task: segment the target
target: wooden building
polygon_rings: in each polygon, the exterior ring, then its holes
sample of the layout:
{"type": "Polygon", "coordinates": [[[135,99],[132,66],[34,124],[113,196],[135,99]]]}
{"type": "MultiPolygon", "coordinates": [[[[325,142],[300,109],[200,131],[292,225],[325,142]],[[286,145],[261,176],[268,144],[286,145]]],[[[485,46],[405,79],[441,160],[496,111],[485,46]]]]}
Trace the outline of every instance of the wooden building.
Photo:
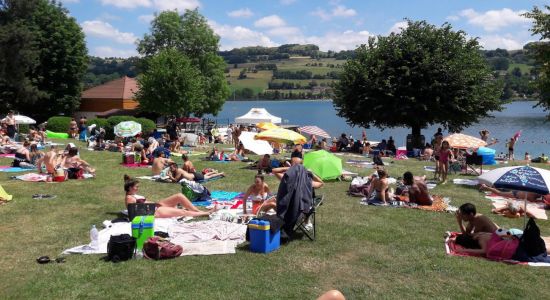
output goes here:
{"type": "Polygon", "coordinates": [[[139,89],[135,79],[124,76],[124,77],[105,83],[102,85],[91,88],[82,92],[80,108],[76,115],[79,116],[85,116],[88,118],[102,117],[106,117],[124,112],[124,114],[129,114],[136,109],[139,103],[135,99],[135,94],[139,89]]]}

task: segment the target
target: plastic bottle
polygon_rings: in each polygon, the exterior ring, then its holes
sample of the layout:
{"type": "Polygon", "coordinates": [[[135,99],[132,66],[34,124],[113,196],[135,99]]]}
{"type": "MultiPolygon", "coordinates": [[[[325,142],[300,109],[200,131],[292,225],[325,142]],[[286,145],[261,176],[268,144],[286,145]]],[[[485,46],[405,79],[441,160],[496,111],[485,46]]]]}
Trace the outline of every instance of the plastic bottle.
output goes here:
{"type": "Polygon", "coordinates": [[[95,225],[92,225],[92,227],[90,231],[90,237],[91,241],[90,246],[93,250],[97,250],[99,249],[98,232],[98,231],[95,225]]]}

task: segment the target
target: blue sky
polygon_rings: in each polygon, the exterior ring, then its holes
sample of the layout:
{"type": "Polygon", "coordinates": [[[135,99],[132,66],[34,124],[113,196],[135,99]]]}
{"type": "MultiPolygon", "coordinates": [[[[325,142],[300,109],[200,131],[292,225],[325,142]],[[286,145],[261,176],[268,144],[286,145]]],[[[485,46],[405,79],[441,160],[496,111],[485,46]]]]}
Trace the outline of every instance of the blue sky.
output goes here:
{"type": "Polygon", "coordinates": [[[424,20],[437,25],[449,22],[457,29],[464,30],[470,37],[478,37],[485,49],[503,48],[508,49],[520,49],[525,43],[539,39],[530,35],[531,20],[523,18],[520,14],[537,6],[541,7],[548,2],[537,0],[438,0],[388,0],[384,1],[366,0],[361,1],[327,0],[225,0],[60,0],[81,26],[86,36],[87,44],[90,55],[126,57],[136,55],[136,41],[149,31],[149,25],[155,13],[165,10],[174,9],[181,11],[198,7],[200,12],[209,20],[210,25],[221,38],[220,46],[222,50],[229,50],[235,47],[250,46],[275,46],[287,43],[315,43],[323,50],[348,50],[366,42],[369,36],[386,35],[393,31],[397,31],[405,24],[403,19],[424,20]]]}

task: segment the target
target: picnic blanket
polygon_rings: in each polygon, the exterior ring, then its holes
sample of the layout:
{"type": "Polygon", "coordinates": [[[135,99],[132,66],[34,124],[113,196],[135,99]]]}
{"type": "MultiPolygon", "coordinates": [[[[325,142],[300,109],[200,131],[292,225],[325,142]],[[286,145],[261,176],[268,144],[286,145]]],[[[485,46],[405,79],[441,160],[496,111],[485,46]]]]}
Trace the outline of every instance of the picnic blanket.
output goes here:
{"type": "Polygon", "coordinates": [[[355,160],[349,159],[345,162],[355,167],[361,168],[365,168],[369,167],[374,166],[374,163],[370,161],[360,160],[355,160]]]}
{"type": "Polygon", "coordinates": [[[1,155],[0,153],[0,158],[15,158],[15,154],[14,153],[10,153],[8,154],[2,153],[1,155]]]}
{"type": "Polygon", "coordinates": [[[469,179],[455,178],[454,180],[453,178],[453,183],[458,185],[462,185],[475,186],[479,185],[479,181],[476,179],[469,179]]]}
{"type": "Polygon", "coordinates": [[[425,166],[422,168],[426,171],[431,172],[435,172],[436,169],[435,166],[425,166]]]}
{"type": "MultiPolygon", "coordinates": [[[[15,179],[28,182],[46,182],[48,179],[48,175],[46,174],[32,173],[29,173],[25,174],[13,177],[15,179]]],[[[93,178],[94,176],[90,174],[83,174],[84,178],[82,179],[86,179],[93,178]]]]}
{"type": "MultiPolygon", "coordinates": [[[[152,176],[140,176],[135,178],[139,179],[148,180],[158,182],[169,182],[165,180],[169,178],[167,176],[163,177],[160,175],[154,175],[152,176]]],[[[199,181],[197,182],[200,183],[205,183],[213,181],[224,178],[224,176],[219,176],[199,181]]],[[[181,179],[184,180],[186,179],[181,179]]]]}
{"type": "MultiPolygon", "coordinates": [[[[410,203],[407,196],[396,196],[397,200],[388,201],[386,207],[403,208],[410,208],[428,211],[441,212],[456,212],[458,209],[455,207],[450,205],[450,199],[439,195],[432,195],[433,202],[431,206],[419,205],[415,203],[410,203]]],[[[359,204],[366,205],[385,206],[380,203],[373,202],[369,202],[366,198],[362,198],[359,204]]]]}
{"type": "MultiPolygon", "coordinates": [[[[447,232],[445,238],[445,250],[447,255],[454,256],[471,256],[481,258],[488,260],[490,260],[481,255],[469,253],[459,252],[458,250],[463,248],[463,247],[455,243],[455,239],[459,232],[447,232]]],[[[502,260],[501,262],[512,264],[533,266],[546,267],[550,267],[550,263],[534,262],[522,262],[515,260],[502,260]]],[[[550,239],[542,237],[548,247],[549,245],[548,240],[550,239]]]]}
{"type": "MultiPolygon", "coordinates": [[[[537,219],[548,220],[548,218],[545,209],[545,203],[527,203],[526,211],[528,216],[537,219]]],[[[515,206],[523,208],[525,204],[523,200],[514,200],[501,197],[502,199],[497,198],[498,196],[494,197],[491,197],[493,207],[496,209],[501,209],[507,207],[511,201],[515,206]]],[[[501,215],[509,217],[508,215],[502,214],[501,215]]]]}
{"type": "MultiPolygon", "coordinates": [[[[230,254],[235,253],[235,247],[245,241],[246,225],[244,225],[222,221],[210,221],[192,222],[186,223],[178,221],[177,218],[156,218],[154,224],[154,231],[162,231],[168,233],[172,243],[182,246],[184,250],[181,256],[188,255],[199,255],[230,254]]],[[[131,234],[131,224],[127,222],[112,223],[109,221],[103,221],[105,228],[100,231],[98,235],[99,245],[98,249],[92,249],[89,244],[82,245],[65,250],[63,254],[107,254],[107,243],[112,235],[131,234]]]]}
{"type": "Polygon", "coordinates": [[[35,168],[25,168],[6,166],[0,166],[0,172],[4,172],[8,173],[15,172],[19,172],[32,171],[37,169],[35,168]]]}
{"type": "Polygon", "coordinates": [[[13,196],[7,193],[1,185],[0,187],[0,205],[3,204],[7,203],[7,202],[12,200],[13,198],[13,196]]]}
{"type": "Polygon", "coordinates": [[[216,205],[220,208],[224,208],[225,207],[230,208],[239,200],[245,195],[241,192],[235,192],[216,190],[217,191],[212,191],[210,196],[212,200],[204,201],[193,201],[193,205],[200,207],[208,207],[216,205]]]}

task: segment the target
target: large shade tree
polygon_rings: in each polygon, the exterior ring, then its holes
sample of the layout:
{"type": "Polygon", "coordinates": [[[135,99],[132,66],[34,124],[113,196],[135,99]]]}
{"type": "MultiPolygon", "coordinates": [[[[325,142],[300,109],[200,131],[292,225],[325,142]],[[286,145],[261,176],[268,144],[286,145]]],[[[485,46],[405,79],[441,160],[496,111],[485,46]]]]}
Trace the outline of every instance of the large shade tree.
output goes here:
{"type": "Polygon", "coordinates": [[[88,58],[83,32],[74,18],[69,16],[68,11],[55,1],[43,0],[0,0],[0,106],[2,110],[13,109],[41,119],[61,113],[69,114],[78,108],[80,101],[81,81],[87,66],[88,58]]]}
{"type": "Polygon", "coordinates": [[[539,103],[547,110],[550,109],[550,28],[550,6],[546,5],[544,10],[537,7],[534,7],[532,11],[525,14],[525,16],[533,19],[533,27],[531,30],[534,35],[539,35],[541,40],[539,42],[530,44],[529,50],[533,55],[537,63],[536,68],[538,75],[536,82],[537,89],[540,95],[540,99],[539,103]]]}
{"type": "Polygon", "coordinates": [[[336,86],[334,104],[340,116],[345,118],[348,123],[368,128],[372,126],[380,128],[407,126],[411,128],[413,136],[418,140],[422,128],[434,124],[439,124],[452,131],[458,131],[488,115],[490,111],[501,109],[500,97],[501,88],[493,76],[480,52],[480,45],[476,39],[469,39],[463,31],[453,31],[448,23],[439,28],[422,21],[414,22],[409,20],[408,26],[399,33],[369,39],[368,44],[360,46],[356,51],[356,56],[346,62],[340,81],[336,86]]]}
{"type": "MultiPolygon", "coordinates": [[[[145,57],[144,68],[146,74],[153,75],[148,70],[151,66],[151,59],[166,49],[175,49],[190,60],[190,66],[199,72],[195,75],[195,81],[200,84],[201,88],[193,91],[194,95],[185,99],[180,99],[179,103],[194,101],[185,106],[184,115],[194,114],[199,116],[207,113],[216,114],[220,111],[225,101],[229,97],[230,91],[224,73],[226,65],[222,57],[217,54],[219,47],[219,38],[209,26],[206,19],[196,10],[186,10],[182,16],[176,11],[165,11],[156,16],[151,25],[151,33],[146,35],[138,44],[138,52],[145,57]]],[[[157,101],[164,101],[158,97],[150,98],[145,96],[152,93],[140,93],[138,99],[141,106],[153,107],[148,103],[152,102],[163,105],[157,101]]],[[[150,88],[142,84],[142,80],[137,78],[141,88],[150,88]]],[[[174,90],[173,97],[180,97],[181,93],[174,90]]],[[[185,88],[182,83],[180,91],[185,88]]],[[[160,111],[152,110],[159,113],[160,111]]]]}

